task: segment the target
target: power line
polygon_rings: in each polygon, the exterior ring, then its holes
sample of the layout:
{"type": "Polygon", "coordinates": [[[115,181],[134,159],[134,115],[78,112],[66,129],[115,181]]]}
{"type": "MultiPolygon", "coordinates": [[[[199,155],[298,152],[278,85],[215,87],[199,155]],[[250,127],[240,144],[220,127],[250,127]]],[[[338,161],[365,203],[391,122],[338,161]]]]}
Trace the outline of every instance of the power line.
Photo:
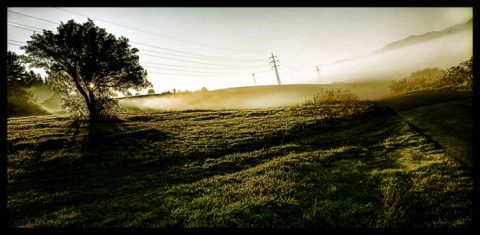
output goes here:
{"type": "Polygon", "coordinates": [[[227,73],[229,72],[216,73],[200,71],[196,71],[186,70],[179,69],[165,68],[156,67],[148,66],[143,66],[146,67],[154,68],[158,69],[167,70],[175,71],[188,72],[198,73],[205,74],[210,74],[227,75],[240,75],[247,74],[247,72],[245,73],[227,73]]]}
{"type": "MultiPolygon", "coordinates": [[[[203,58],[194,57],[190,56],[180,55],[168,53],[161,52],[149,50],[144,49],[140,48],[136,48],[139,49],[141,51],[151,52],[154,53],[166,55],[182,57],[187,58],[195,59],[210,60],[216,61],[231,62],[240,62],[238,61],[234,61],[222,59],[203,58]]],[[[244,63],[243,61],[242,63],[244,63]]]]}
{"type": "Polygon", "coordinates": [[[305,66],[301,66],[297,65],[294,63],[287,60],[286,62],[285,59],[284,59],[282,63],[282,65],[286,65],[286,64],[292,68],[292,70],[305,70],[305,66]]]}
{"type": "Polygon", "coordinates": [[[96,18],[77,13],[56,7],[55,6],[56,9],[68,12],[74,14],[93,19],[105,22],[111,24],[126,28],[137,31],[161,37],[183,42],[201,46],[207,47],[224,50],[248,53],[252,53],[259,54],[258,52],[246,51],[229,49],[225,48],[217,47],[209,45],[193,42],[180,39],[168,36],[158,34],[142,30],[137,29],[122,25],[110,22],[96,18]]]}
{"type": "MultiPolygon", "coordinates": [[[[211,64],[214,65],[221,66],[225,66],[229,68],[221,68],[203,67],[183,66],[179,65],[163,64],[159,63],[143,62],[141,63],[147,63],[157,65],[169,66],[176,67],[188,68],[199,69],[213,69],[217,70],[224,69],[230,69],[230,70],[234,68],[246,68],[242,70],[256,68],[261,68],[266,66],[237,66],[218,64],[211,64]]],[[[143,66],[145,67],[156,68],[160,69],[175,70],[175,69],[168,68],[164,68],[149,66],[143,66]]],[[[8,39],[8,41],[25,44],[25,42],[15,40],[11,39],[8,39]]],[[[192,61],[188,61],[194,63],[200,63],[198,62],[192,61]]],[[[12,44],[11,42],[12,45],[23,46],[23,45],[12,44]]],[[[203,63],[203,64],[207,64],[208,65],[207,63],[203,63]]],[[[195,71],[193,72],[197,72],[199,71],[195,71]]],[[[183,71],[185,70],[180,70],[183,71]]]]}
{"type": "MultiPolygon", "coordinates": [[[[140,63],[156,65],[167,66],[182,68],[186,68],[203,69],[213,69],[217,70],[226,69],[231,69],[235,67],[232,67],[227,68],[213,67],[198,67],[190,66],[180,65],[168,64],[158,63],[142,61],[140,63]]],[[[247,67],[250,68],[262,68],[266,66],[257,66],[255,67],[247,67]]]]}
{"type": "MultiPolygon", "coordinates": [[[[210,77],[217,76],[225,77],[228,76],[233,76],[231,75],[213,74],[209,75],[203,74],[183,74],[173,73],[155,72],[148,72],[148,74],[161,74],[166,75],[183,76],[195,76],[193,77],[206,76],[210,77]]],[[[258,71],[254,73],[263,73],[272,71],[270,70],[265,70],[263,71],[258,71]]],[[[243,75],[247,76],[249,74],[240,74],[236,76],[241,76],[243,75]]]]}
{"type": "Polygon", "coordinates": [[[171,51],[181,53],[193,55],[204,57],[212,58],[217,59],[229,60],[234,61],[253,61],[257,62],[262,61],[264,60],[252,60],[238,59],[226,58],[210,56],[203,55],[197,54],[181,51],[165,48],[160,47],[146,44],[133,41],[129,41],[132,43],[135,43],[141,45],[157,48],[159,49],[171,51]]]}
{"type": "Polygon", "coordinates": [[[36,32],[36,31],[32,29],[19,26],[15,25],[8,24],[6,25],[10,26],[22,29],[29,31],[36,32]]]}
{"type": "Polygon", "coordinates": [[[293,72],[298,72],[296,71],[300,69],[298,69],[292,68],[291,65],[290,65],[284,61],[282,64],[283,66],[284,67],[289,70],[293,72]]]}
{"type": "MultiPolygon", "coordinates": [[[[7,20],[7,24],[14,27],[19,27],[21,26],[16,26],[19,25],[24,26],[26,27],[38,29],[38,30],[35,31],[40,31],[44,30],[40,28],[27,25],[14,22],[8,21],[7,20]],[[17,24],[17,25],[13,25],[13,24],[17,24]]],[[[34,31],[33,29],[32,31],[34,31]]]]}
{"type": "Polygon", "coordinates": [[[298,75],[295,75],[283,69],[283,67],[280,67],[281,70],[286,73],[290,75],[294,78],[298,78],[298,75]]]}
{"type": "Polygon", "coordinates": [[[8,39],[6,40],[19,43],[21,43],[25,44],[26,43],[21,41],[8,39]]]}
{"type": "Polygon", "coordinates": [[[290,72],[297,74],[295,75],[291,74],[291,75],[296,76],[300,76],[297,71],[288,66],[284,63],[282,63],[283,67],[282,68],[283,71],[288,71],[286,70],[292,71],[290,72]]]}
{"type": "MultiPolygon", "coordinates": [[[[156,65],[167,66],[179,68],[199,69],[208,70],[224,70],[226,69],[230,71],[233,69],[231,68],[227,68],[209,67],[196,67],[190,66],[174,65],[168,64],[154,63],[146,62],[142,62],[140,63],[144,63],[156,65]]],[[[149,66],[142,66],[145,67],[155,68],[159,68],[161,67],[149,66]]],[[[251,72],[251,69],[256,68],[263,68],[264,66],[260,67],[256,67],[248,68],[251,72]]],[[[244,71],[248,69],[246,68],[244,69],[235,69],[244,71]]]]}
{"type": "MultiPolygon", "coordinates": [[[[213,73],[198,71],[179,70],[173,69],[163,68],[162,70],[166,70],[175,71],[183,72],[192,73],[196,75],[201,74],[212,76],[229,76],[244,75],[249,73],[213,73]]],[[[163,72],[149,71],[147,72],[150,73],[159,73],[161,74],[163,72]]]]}
{"type": "MultiPolygon", "coordinates": [[[[154,51],[142,49],[142,50],[160,54],[164,54],[172,56],[176,56],[185,57],[193,59],[212,60],[227,62],[244,62],[263,61],[261,60],[235,59],[210,56],[191,53],[170,49],[160,47],[138,42],[132,42],[142,45],[160,49],[202,57],[205,58],[199,58],[188,56],[165,53],[154,51]]],[[[190,73],[195,73],[193,74],[163,73],[161,72],[148,72],[154,74],[164,74],[184,76],[221,76],[244,75],[249,74],[253,71],[250,71],[243,73],[233,73],[223,72],[217,73],[213,72],[201,71],[183,70],[171,68],[164,68],[149,66],[143,66],[165,70],[178,71],[190,73]]],[[[245,66],[221,64],[209,63],[204,63],[196,61],[178,59],[167,57],[151,55],[152,54],[138,53],[140,54],[160,58],[179,61],[190,63],[194,63],[206,65],[221,66],[228,67],[223,69],[231,69],[235,68],[238,70],[243,70],[255,68],[262,68],[267,66],[245,66]]],[[[9,21],[9,26],[20,28],[26,30],[36,32],[38,28],[38,30],[44,30],[36,27],[9,21]]],[[[8,11],[28,17],[43,21],[57,25],[59,24],[49,20],[48,20],[37,17],[9,10],[8,11]]],[[[199,67],[175,65],[177,67],[192,68],[196,68],[204,70],[207,69],[214,69],[218,70],[223,68],[199,67]]],[[[9,39],[9,44],[17,46],[24,46],[19,44],[20,43],[25,44],[25,42],[18,41],[9,39]]],[[[173,65],[164,64],[156,63],[149,63],[153,64],[169,66],[175,66],[173,65]]],[[[265,70],[263,71],[257,71],[254,73],[263,73],[271,70],[265,70]]],[[[124,27],[129,28],[131,27],[121,26],[124,27]]],[[[130,29],[137,30],[132,28],[130,29]]]]}
{"type": "Polygon", "coordinates": [[[202,64],[207,65],[224,66],[231,67],[238,67],[249,68],[252,66],[235,66],[222,64],[206,63],[199,62],[195,61],[185,60],[178,59],[167,57],[160,56],[147,54],[139,52],[138,54],[154,57],[160,58],[173,60],[185,62],[192,63],[202,64]]]}
{"type": "MultiPolygon", "coordinates": [[[[255,60],[249,59],[241,59],[231,58],[217,57],[198,54],[191,53],[182,51],[165,48],[147,44],[134,41],[130,41],[131,43],[135,43],[141,45],[147,46],[164,50],[192,55],[208,58],[210,59],[208,60],[223,60],[235,62],[235,61],[242,62],[242,61],[247,62],[255,62],[264,61],[259,59],[255,60]]],[[[24,29],[30,31],[36,32],[37,31],[42,31],[43,29],[36,27],[18,23],[9,21],[10,22],[15,24],[19,24],[15,25],[9,24],[11,26],[24,29]],[[29,27],[29,28],[25,28],[18,25],[23,25],[24,26],[29,27]],[[39,29],[38,30],[34,30],[30,29],[31,28],[39,29]]],[[[58,25],[58,23],[54,23],[54,22],[37,17],[32,16],[12,11],[13,12],[19,14],[36,19],[44,21],[58,25]]],[[[151,52],[157,53],[161,53],[163,52],[156,52],[152,51],[151,52]]],[[[150,50],[143,49],[142,50],[148,51],[150,50]]],[[[131,28],[135,31],[136,29],[131,28]]],[[[170,55],[174,55],[172,54],[167,54],[170,55]]],[[[177,55],[175,56],[179,56],[181,55],[177,55]]]]}
{"type": "Polygon", "coordinates": [[[7,44],[14,45],[20,47],[24,46],[25,45],[14,44],[16,43],[11,43],[7,42],[7,44]]]}
{"type": "Polygon", "coordinates": [[[36,19],[50,23],[52,23],[56,25],[60,24],[59,23],[43,19],[36,17],[21,13],[10,10],[6,10],[10,12],[11,12],[25,16],[36,19]]]}

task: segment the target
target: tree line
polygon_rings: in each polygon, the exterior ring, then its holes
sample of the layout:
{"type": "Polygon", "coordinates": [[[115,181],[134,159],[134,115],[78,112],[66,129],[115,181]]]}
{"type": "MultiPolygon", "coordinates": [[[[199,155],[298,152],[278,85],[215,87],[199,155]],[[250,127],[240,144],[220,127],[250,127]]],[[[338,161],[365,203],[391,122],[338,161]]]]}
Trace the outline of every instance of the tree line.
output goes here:
{"type": "Polygon", "coordinates": [[[398,80],[392,81],[389,86],[390,91],[395,94],[419,90],[448,88],[465,89],[473,90],[473,55],[469,60],[461,62],[459,65],[451,67],[447,69],[441,69],[437,67],[420,70],[411,73],[408,77],[398,80]]]}
{"type": "Polygon", "coordinates": [[[35,73],[31,70],[27,71],[25,66],[22,62],[19,55],[11,51],[7,51],[6,63],[7,73],[6,72],[7,88],[7,117],[31,115],[41,115],[48,114],[48,111],[38,104],[30,89],[33,87],[48,87],[48,77],[44,80],[39,73],[35,73]]]}

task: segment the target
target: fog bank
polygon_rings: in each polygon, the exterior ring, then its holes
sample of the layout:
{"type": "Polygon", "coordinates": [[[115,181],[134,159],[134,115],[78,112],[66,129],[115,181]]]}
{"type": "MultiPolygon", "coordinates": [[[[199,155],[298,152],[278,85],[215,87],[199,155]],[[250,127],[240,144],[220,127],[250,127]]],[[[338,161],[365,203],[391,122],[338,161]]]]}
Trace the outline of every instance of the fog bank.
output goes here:
{"type": "Polygon", "coordinates": [[[356,94],[359,98],[364,100],[380,98],[388,93],[388,82],[382,81],[377,81],[373,82],[351,83],[321,84],[307,84],[285,85],[258,86],[231,88],[201,92],[146,96],[132,97],[119,99],[119,104],[129,109],[141,111],[170,111],[183,110],[206,109],[246,109],[269,108],[302,104],[306,99],[312,99],[313,95],[320,89],[325,88],[340,88],[349,89],[356,94]]]}

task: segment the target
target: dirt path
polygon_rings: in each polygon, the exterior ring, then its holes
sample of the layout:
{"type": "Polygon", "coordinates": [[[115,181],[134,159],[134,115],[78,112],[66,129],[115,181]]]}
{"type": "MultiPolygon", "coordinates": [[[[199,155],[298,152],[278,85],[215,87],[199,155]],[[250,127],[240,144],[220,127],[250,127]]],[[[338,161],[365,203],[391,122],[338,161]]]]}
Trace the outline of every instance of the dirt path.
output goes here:
{"type": "Polygon", "coordinates": [[[424,134],[431,138],[447,150],[446,151],[467,167],[472,167],[473,150],[473,96],[472,92],[433,91],[435,92],[419,92],[404,94],[376,100],[379,105],[386,106],[390,108],[403,118],[416,127],[424,134]]]}

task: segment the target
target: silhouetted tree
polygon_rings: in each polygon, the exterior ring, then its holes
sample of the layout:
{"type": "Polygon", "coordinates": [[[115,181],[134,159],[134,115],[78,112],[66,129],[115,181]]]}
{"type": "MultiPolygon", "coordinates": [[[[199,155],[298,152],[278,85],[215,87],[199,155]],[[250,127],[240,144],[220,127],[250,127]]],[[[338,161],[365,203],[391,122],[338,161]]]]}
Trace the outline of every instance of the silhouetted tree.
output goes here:
{"type": "Polygon", "coordinates": [[[155,93],[154,89],[150,88],[152,89],[149,89],[147,93],[150,94],[155,94],[155,93]]]}
{"type": "Polygon", "coordinates": [[[21,87],[25,88],[37,83],[42,83],[43,80],[39,74],[36,74],[32,71],[26,71],[25,65],[22,62],[20,57],[15,53],[11,51],[7,51],[7,86],[12,88],[17,87],[21,87]]]}
{"type": "Polygon", "coordinates": [[[25,61],[29,63],[31,67],[44,68],[50,75],[50,83],[55,83],[56,88],[63,90],[63,95],[67,94],[65,105],[80,112],[88,112],[88,116],[91,122],[97,120],[108,113],[114,107],[118,104],[116,100],[112,99],[117,91],[126,95],[129,89],[139,90],[151,87],[151,83],[147,79],[147,72],[140,66],[136,48],[130,48],[129,39],[122,37],[118,38],[95,25],[91,19],[81,25],[71,20],[64,25],[63,21],[57,29],[57,33],[44,29],[42,34],[38,33],[32,35],[26,46],[21,47],[26,53],[25,61]]]}
{"type": "Polygon", "coordinates": [[[7,116],[16,116],[31,115],[48,114],[47,111],[37,104],[31,93],[27,89],[38,83],[42,83],[43,81],[40,75],[36,74],[32,71],[27,71],[23,63],[18,55],[11,51],[7,51],[6,65],[7,71],[6,70],[7,88],[7,116]]]}

